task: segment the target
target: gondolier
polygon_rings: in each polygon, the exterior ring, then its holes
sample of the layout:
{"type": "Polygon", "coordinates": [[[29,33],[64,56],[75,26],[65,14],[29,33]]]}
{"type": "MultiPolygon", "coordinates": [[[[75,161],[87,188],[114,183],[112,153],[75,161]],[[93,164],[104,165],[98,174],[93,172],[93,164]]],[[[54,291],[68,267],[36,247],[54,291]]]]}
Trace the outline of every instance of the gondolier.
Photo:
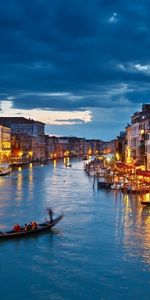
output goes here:
{"type": "Polygon", "coordinates": [[[50,208],[46,209],[48,210],[49,218],[50,218],[50,222],[53,222],[53,210],[50,208]]]}

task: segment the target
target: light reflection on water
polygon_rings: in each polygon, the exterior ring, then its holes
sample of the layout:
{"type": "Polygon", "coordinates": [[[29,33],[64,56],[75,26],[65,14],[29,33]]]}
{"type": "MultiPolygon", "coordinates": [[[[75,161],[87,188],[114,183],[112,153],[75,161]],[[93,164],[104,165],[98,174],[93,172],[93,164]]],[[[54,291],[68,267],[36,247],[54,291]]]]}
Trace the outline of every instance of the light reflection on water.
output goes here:
{"type": "Polygon", "coordinates": [[[97,185],[93,190],[93,178],[86,175],[83,170],[83,161],[73,159],[71,168],[66,168],[63,161],[52,162],[46,166],[33,166],[15,171],[9,176],[0,179],[0,229],[10,228],[16,221],[22,223],[29,222],[33,219],[40,221],[46,217],[46,208],[52,205],[57,215],[64,211],[65,217],[56,227],[51,234],[47,233],[42,235],[4,242],[0,242],[1,274],[0,286],[2,299],[23,299],[62,299],[66,300],[83,299],[134,299],[149,299],[150,244],[150,209],[141,206],[141,200],[149,199],[149,195],[139,196],[124,195],[120,192],[97,190],[97,185]],[[10,265],[14,275],[9,284],[14,293],[10,295],[5,287],[10,275],[10,265]]]}

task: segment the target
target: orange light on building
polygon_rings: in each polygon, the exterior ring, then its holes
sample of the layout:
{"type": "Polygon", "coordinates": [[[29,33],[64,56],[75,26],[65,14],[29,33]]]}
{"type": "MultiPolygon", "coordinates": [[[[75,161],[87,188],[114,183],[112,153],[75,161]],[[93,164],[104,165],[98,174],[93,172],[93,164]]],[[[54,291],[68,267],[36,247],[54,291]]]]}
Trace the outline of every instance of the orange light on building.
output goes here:
{"type": "Polygon", "coordinates": [[[68,157],[69,155],[69,151],[68,150],[64,152],[64,157],[68,157]]]}
{"type": "Polygon", "coordinates": [[[91,156],[92,155],[92,151],[90,147],[88,150],[88,155],[91,156]]]}
{"type": "Polygon", "coordinates": [[[31,158],[33,154],[32,151],[29,151],[28,153],[31,158]]]}
{"type": "Polygon", "coordinates": [[[120,156],[118,152],[116,152],[116,158],[119,162],[120,159],[120,156]]]}
{"type": "Polygon", "coordinates": [[[23,153],[22,151],[18,151],[20,152],[18,153],[20,158],[22,157],[23,153]]]}
{"type": "Polygon", "coordinates": [[[57,153],[53,153],[53,158],[56,159],[57,157],[57,153]]]}

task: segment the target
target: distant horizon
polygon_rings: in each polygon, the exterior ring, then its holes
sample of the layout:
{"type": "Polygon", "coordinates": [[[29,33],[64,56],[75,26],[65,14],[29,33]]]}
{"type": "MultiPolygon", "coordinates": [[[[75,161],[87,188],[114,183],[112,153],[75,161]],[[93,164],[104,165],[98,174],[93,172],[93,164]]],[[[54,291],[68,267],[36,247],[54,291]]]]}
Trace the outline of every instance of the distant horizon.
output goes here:
{"type": "MultiPolygon", "coordinates": [[[[39,122],[43,122],[45,125],[45,134],[47,135],[61,137],[75,137],[89,139],[101,140],[105,142],[111,141],[115,139],[116,139],[117,135],[118,137],[122,131],[125,131],[125,127],[131,122],[126,122],[124,129],[119,130],[113,138],[110,133],[110,138],[105,136],[101,137],[99,134],[99,127],[97,127],[97,135],[92,136],[94,135],[92,135],[93,130],[89,135],[89,129],[87,135],[84,136],[81,132],[80,134],[77,132],[80,132],[80,129],[83,125],[82,125],[74,126],[73,130],[71,133],[72,126],[63,126],[54,126],[53,124],[53,126],[46,124],[44,120],[39,116],[39,118],[36,117],[36,115],[32,116],[34,115],[27,116],[23,115],[23,112],[17,113],[15,116],[14,112],[13,114],[11,114],[11,110],[12,112],[15,110],[11,109],[10,108],[9,113],[5,114],[3,113],[2,115],[0,112],[0,117],[20,118],[25,118],[29,120],[33,120],[39,122]],[[65,131],[64,129],[65,127],[65,131]],[[75,129],[76,127],[76,131],[75,129]],[[55,133],[54,131],[55,129],[55,133]]],[[[86,131],[90,125],[83,126],[85,126],[86,127],[84,131],[86,132],[86,131]]],[[[105,124],[106,123],[103,123],[103,128],[105,124]]],[[[108,127],[108,131],[110,132],[110,130],[108,127]]]]}
{"type": "Polygon", "coordinates": [[[60,135],[53,133],[55,134],[50,134],[46,132],[45,131],[45,135],[49,135],[51,137],[64,138],[62,137],[66,138],[64,137],[69,138],[76,138],[88,140],[101,140],[103,142],[110,142],[116,139],[117,137],[117,136],[113,139],[108,140],[104,140],[100,138],[95,138],[91,136],[90,138],[84,137],[86,136],[71,135],[60,134],[60,135]]]}

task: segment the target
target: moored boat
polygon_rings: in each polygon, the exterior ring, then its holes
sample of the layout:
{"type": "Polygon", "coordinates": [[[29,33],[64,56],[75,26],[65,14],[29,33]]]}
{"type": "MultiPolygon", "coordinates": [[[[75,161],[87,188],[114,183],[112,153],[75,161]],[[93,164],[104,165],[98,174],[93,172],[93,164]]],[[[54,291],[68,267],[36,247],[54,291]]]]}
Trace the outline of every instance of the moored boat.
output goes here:
{"type": "Polygon", "coordinates": [[[8,231],[4,232],[0,232],[0,239],[5,239],[10,238],[21,237],[36,234],[41,233],[47,231],[53,227],[63,218],[63,214],[60,215],[60,216],[50,221],[48,221],[38,224],[37,228],[25,230],[23,225],[21,230],[17,232],[13,230],[8,231]]]}
{"type": "Polygon", "coordinates": [[[123,184],[121,183],[114,183],[111,185],[111,189],[116,190],[121,190],[123,188],[123,184]]]}
{"type": "Polygon", "coordinates": [[[88,160],[88,155],[83,155],[82,158],[82,160],[88,160]]]}
{"type": "Polygon", "coordinates": [[[112,183],[108,182],[101,182],[101,181],[97,183],[97,187],[99,188],[106,189],[111,189],[111,187],[112,183]]]}
{"type": "Polygon", "coordinates": [[[68,167],[72,167],[72,164],[68,163],[65,163],[65,166],[68,167]]]}
{"type": "Polygon", "coordinates": [[[137,187],[133,185],[129,185],[124,188],[121,189],[124,190],[128,193],[132,193],[137,194],[135,193],[139,194],[137,193],[144,193],[142,194],[150,192],[149,191],[149,189],[145,187],[137,187]]]}
{"type": "Polygon", "coordinates": [[[0,165],[0,176],[4,176],[9,174],[11,172],[11,168],[9,164],[5,163],[1,164],[0,165]]]}

